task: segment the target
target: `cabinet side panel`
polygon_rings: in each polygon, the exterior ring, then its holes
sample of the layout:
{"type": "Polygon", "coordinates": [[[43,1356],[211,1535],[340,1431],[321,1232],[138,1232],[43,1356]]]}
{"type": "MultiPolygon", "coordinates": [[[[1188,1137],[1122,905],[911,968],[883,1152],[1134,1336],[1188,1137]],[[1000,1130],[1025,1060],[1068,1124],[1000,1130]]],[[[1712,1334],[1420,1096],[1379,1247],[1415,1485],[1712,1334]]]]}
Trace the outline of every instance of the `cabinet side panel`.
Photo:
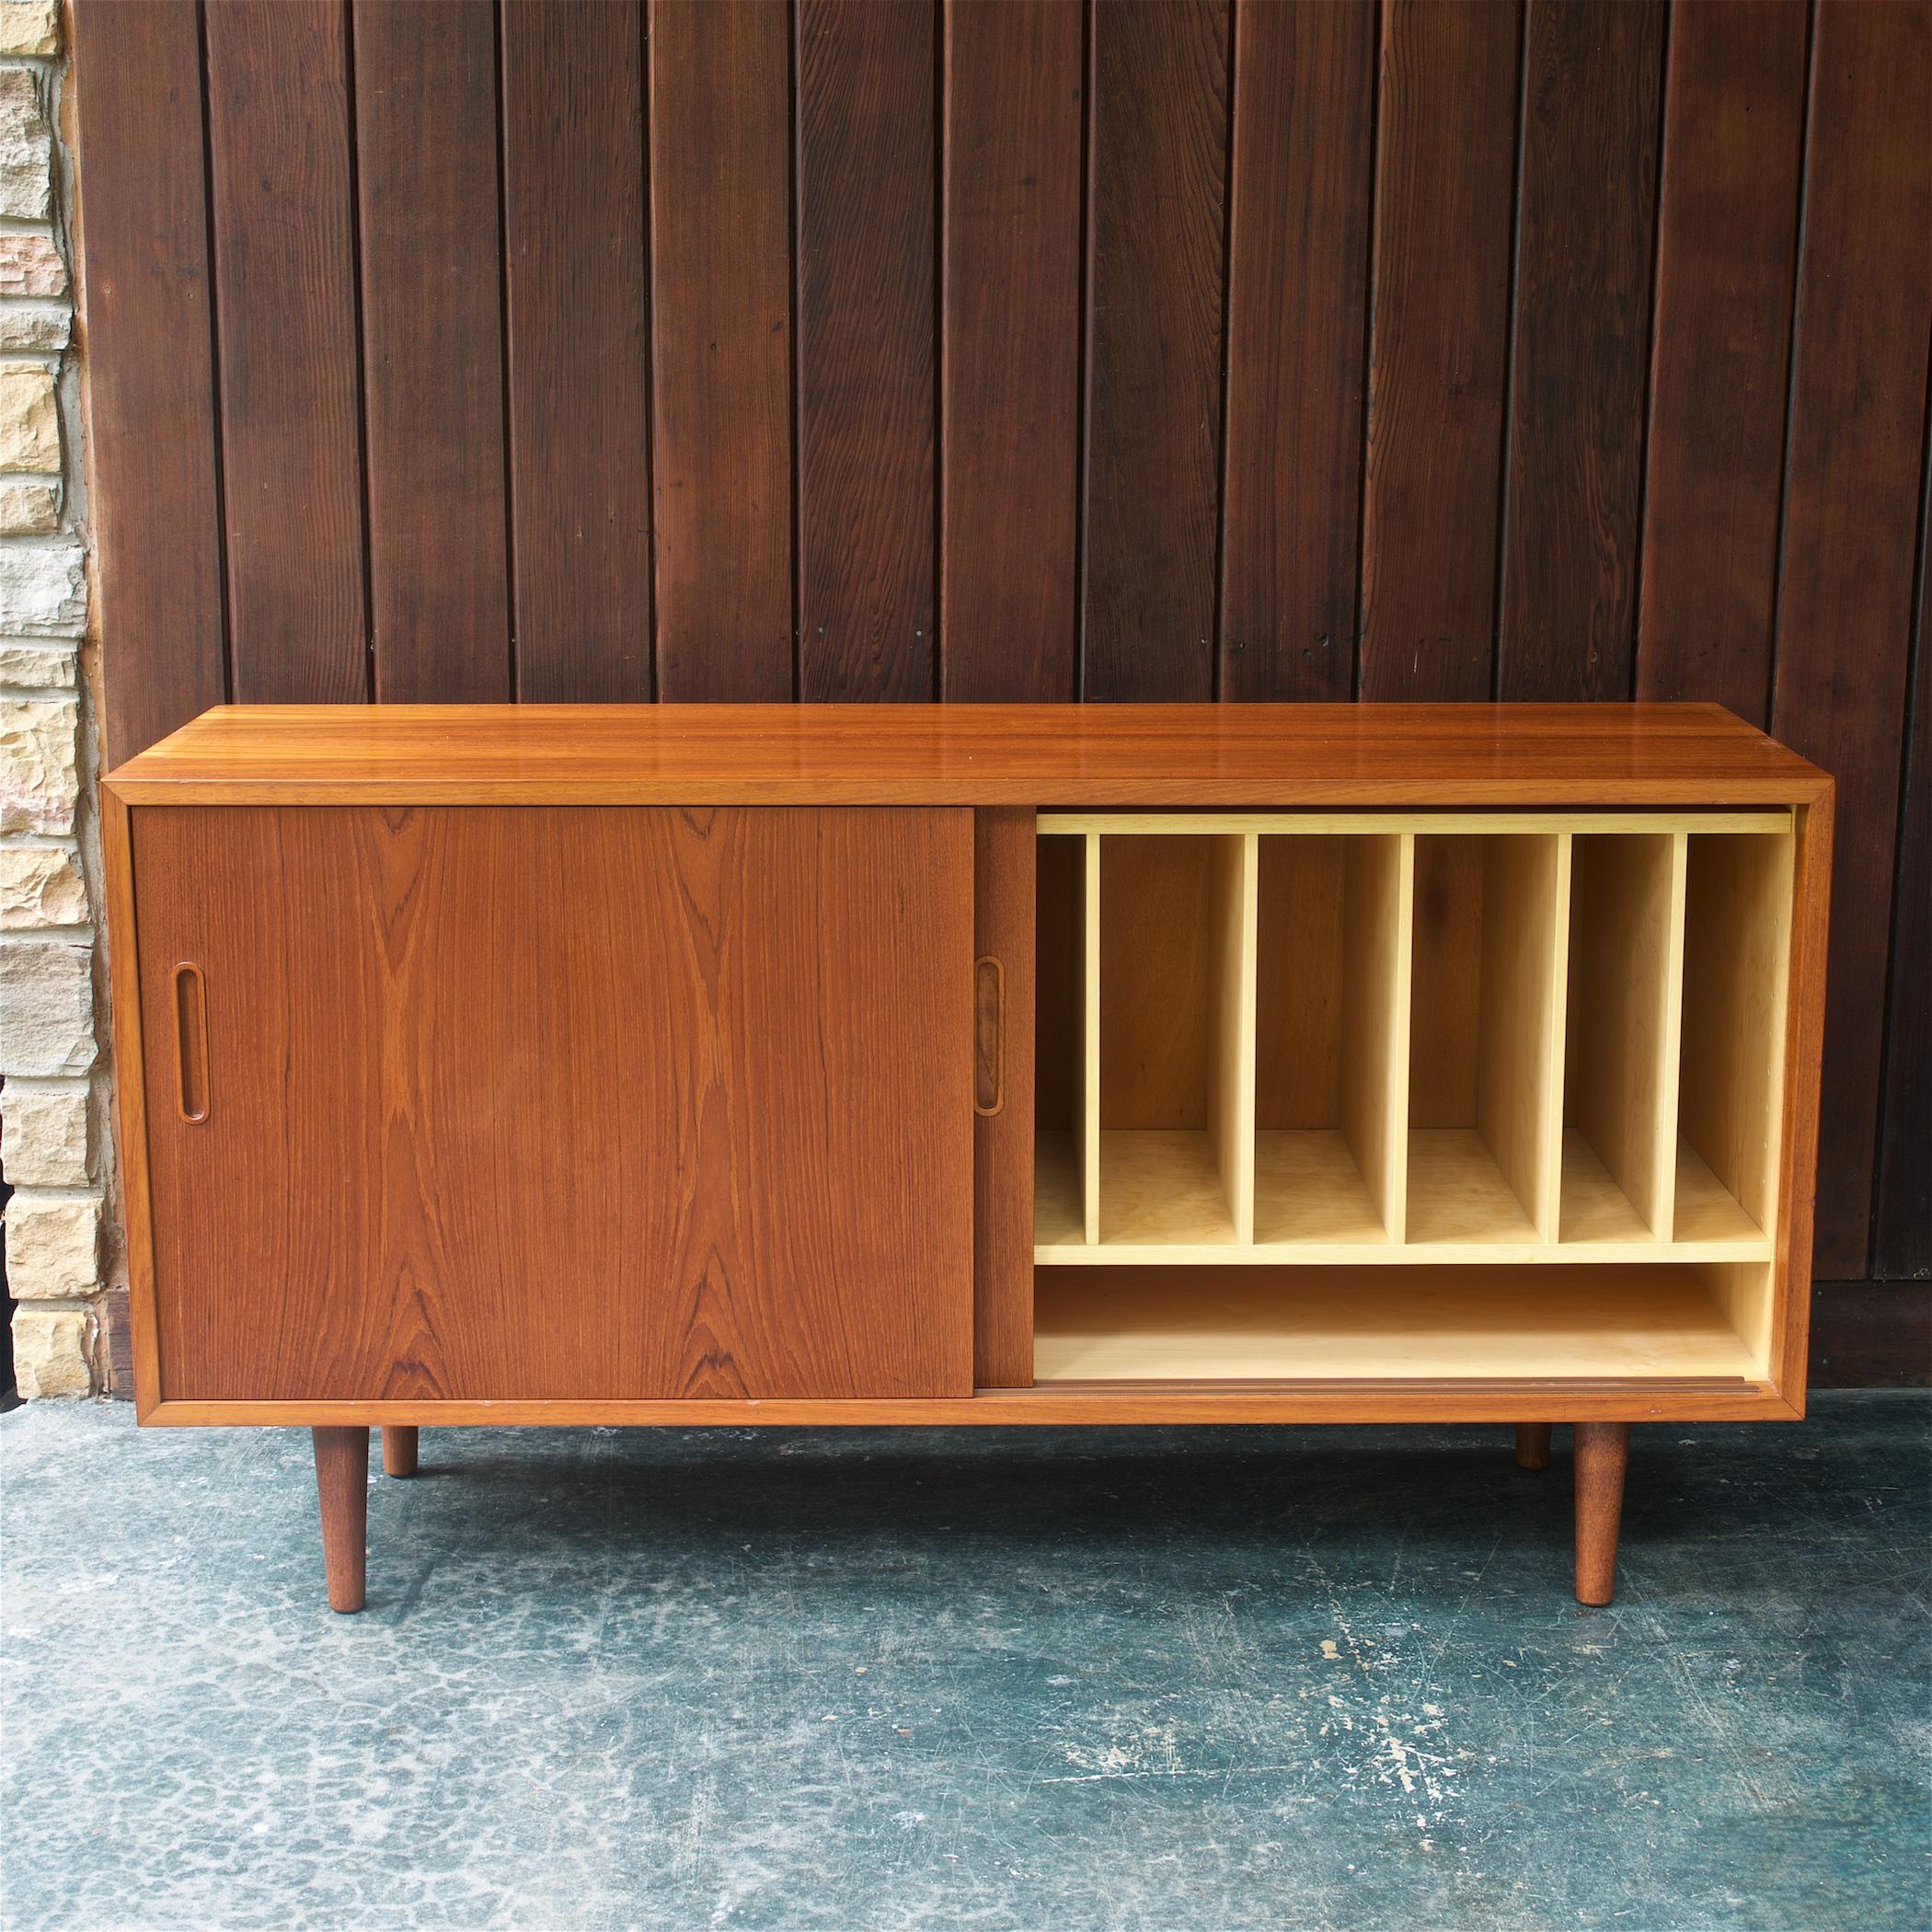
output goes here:
{"type": "Polygon", "coordinates": [[[1776,1232],[1770,1359],[1780,1393],[1801,1414],[1806,1397],[1813,1245],[1813,1220],[1819,1133],[1834,820],[1834,790],[1829,787],[1796,815],[1791,960],[1785,1018],[1786,1037],[1778,1187],[1782,1205],[1776,1232]]]}
{"type": "Polygon", "coordinates": [[[109,787],[99,794],[107,896],[107,939],[112,1003],[119,1166],[130,1293],[130,1310],[137,1413],[144,1421],[160,1400],[150,1203],[140,987],[140,963],[131,811],[109,787]]]}
{"type": "Polygon", "coordinates": [[[142,1011],[164,1397],[168,1399],[523,1399],[965,1394],[972,1386],[971,817],[966,811],[394,809],[160,810],[141,814],[142,1011]],[[186,960],[205,985],[211,1108],[199,1126],[174,1107],[172,972],[186,960]]]}
{"type": "Polygon", "coordinates": [[[999,808],[975,812],[974,952],[999,960],[1005,995],[1000,1024],[997,1111],[977,1115],[974,1131],[974,1376],[979,1386],[1028,1386],[1032,1382],[1033,1192],[1034,1185],[1035,813],[1028,808],[999,808]]]}

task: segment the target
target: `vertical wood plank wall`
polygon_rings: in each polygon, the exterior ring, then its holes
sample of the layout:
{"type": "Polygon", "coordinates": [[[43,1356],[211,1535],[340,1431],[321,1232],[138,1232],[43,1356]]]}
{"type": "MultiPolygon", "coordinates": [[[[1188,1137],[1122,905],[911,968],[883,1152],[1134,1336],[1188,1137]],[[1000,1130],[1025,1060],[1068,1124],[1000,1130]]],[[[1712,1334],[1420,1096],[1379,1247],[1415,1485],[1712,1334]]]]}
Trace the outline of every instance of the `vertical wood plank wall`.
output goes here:
{"type": "MultiPolygon", "coordinates": [[[[1819,1275],[1844,1282],[1932,1276],[1930,676],[1924,615],[1932,221],[1932,0],[73,0],[108,760],[120,761],[215,700],[1717,698],[1821,761],[1841,783],[1818,1232],[1819,1275]]],[[[1925,1287],[1874,1303],[1879,1351],[1922,1347],[1925,1287]]]]}

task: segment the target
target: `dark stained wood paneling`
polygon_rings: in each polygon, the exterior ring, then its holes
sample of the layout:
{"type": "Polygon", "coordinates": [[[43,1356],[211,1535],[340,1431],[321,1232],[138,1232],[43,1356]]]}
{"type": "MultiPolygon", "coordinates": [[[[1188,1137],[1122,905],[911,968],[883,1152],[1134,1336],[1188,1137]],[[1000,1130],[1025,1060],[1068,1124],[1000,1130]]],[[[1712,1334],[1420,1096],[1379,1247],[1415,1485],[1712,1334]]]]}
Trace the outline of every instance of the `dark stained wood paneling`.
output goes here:
{"type": "Polygon", "coordinates": [[[799,686],[807,699],[927,699],[936,696],[935,337],[936,61],[934,0],[796,0],[799,401],[799,686]]]}
{"type": "Polygon", "coordinates": [[[511,695],[504,452],[495,11],[489,0],[353,0],[356,120],[365,366],[370,592],[375,697],[382,701],[504,700],[511,695]]]}
{"type": "Polygon", "coordinates": [[[1807,43],[1807,0],[1677,0],[1670,19],[1636,677],[1639,697],[1712,699],[1762,725],[1768,702],[1807,43]]]}
{"type": "Polygon", "coordinates": [[[651,0],[650,46],[653,429],[658,692],[663,699],[788,700],[793,690],[792,238],[789,13],[784,0],[651,0]]]}
{"type": "Polygon", "coordinates": [[[501,12],[502,135],[517,696],[529,701],[640,700],[652,695],[648,343],[641,28],[638,8],[593,0],[505,0],[501,12]]]}
{"type": "Polygon", "coordinates": [[[163,1397],[179,1399],[964,1394],[972,1386],[972,814],[964,811],[512,810],[163,811],[139,816],[133,834],[163,1397]],[[178,1116],[172,964],[182,960],[205,973],[211,1105],[202,1126],[178,1116]],[[556,894],[569,920],[528,919],[532,898],[556,894]]]}
{"type": "Polygon", "coordinates": [[[1871,0],[1819,7],[1814,37],[1773,716],[1777,731],[1838,778],[1836,854],[1817,1212],[1818,1271],[1826,1277],[1857,1278],[1867,1272],[1881,1045],[1880,1030],[1891,917],[1932,298],[1932,8],[1871,0]]]}
{"type": "Polygon", "coordinates": [[[1080,256],[1084,79],[1082,8],[1064,0],[958,0],[945,9],[944,241],[941,696],[957,701],[1072,699],[1077,690],[1076,575],[1080,353],[1080,256]]]}
{"type": "Polygon", "coordinates": [[[1926,1386],[1932,1382],[1932,1297],[1923,1282],[1821,1282],[1815,1285],[1811,1309],[1811,1387],[1926,1386]]]}
{"type": "Polygon", "coordinates": [[[1035,1127],[1034,1033],[1036,923],[1036,816],[1029,808],[994,808],[975,811],[975,957],[998,960],[1005,1000],[998,1020],[998,1106],[993,1114],[976,1112],[974,1199],[975,1379],[978,1386],[1030,1386],[1033,1376],[1033,1192],[1035,1127]]]}
{"type": "Polygon", "coordinates": [[[1628,696],[1634,637],[1664,12],[1661,0],[1528,0],[1514,319],[1497,686],[1503,699],[1610,699],[1628,696]]]}
{"type": "Polygon", "coordinates": [[[344,9],[328,0],[228,0],[205,11],[232,694],[238,702],[364,701],[368,695],[359,351],[344,9]]]}
{"type": "Polygon", "coordinates": [[[1240,699],[1345,699],[1353,693],[1364,337],[1375,58],[1374,6],[1259,0],[1237,8],[1230,236],[1225,494],[1220,648],[1222,696],[1240,699]]]}
{"type": "Polygon", "coordinates": [[[1083,695],[1098,699],[1210,699],[1214,694],[1215,569],[1220,496],[1222,334],[1230,13],[1225,0],[1094,0],[1092,17],[1083,695]]]}
{"type": "Polygon", "coordinates": [[[1433,0],[1386,0],[1382,22],[1363,535],[1359,695],[1369,699],[1480,699],[1491,696],[1500,464],[1501,460],[1520,26],[1514,5],[1442,6],[1433,0]]]}
{"type": "MultiPolygon", "coordinates": [[[[208,6],[206,118],[194,8],[75,0],[92,496],[110,763],[224,696],[232,594],[235,696],[451,698],[510,687],[524,697],[1043,696],[1340,696],[1351,629],[1362,696],[1473,697],[1535,689],[1720,698],[1814,753],[1844,783],[1822,1223],[1823,1272],[1857,1273],[1875,1214],[1880,1270],[1917,1268],[1932,1245],[1920,1115],[1923,830],[1894,853],[1927,328],[1926,7],[1824,0],[1808,81],[1806,0],[1680,0],[1669,12],[1650,350],[1629,336],[1646,282],[1631,241],[1654,11],[1535,12],[1524,168],[1522,316],[1512,302],[1524,8],[1384,0],[1366,71],[1371,7],[1133,4],[698,6],[504,3],[495,135],[477,12],[348,0],[208,6]],[[1505,616],[1499,523],[1512,336],[1518,415],[1505,616]],[[1647,438],[1633,666],[1628,451],[1647,438]],[[824,612],[825,641],[798,632],[800,596],[824,612]],[[1366,319],[1365,407],[1348,371],[1366,319]],[[1892,926],[1891,1045],[1879,1020],[1892,926]],[[1362,196],[1372,190],[1364,316],[1362,196]]],[[[732,737],[731,757],[778,787],[790,738],[763,724],[732,737]]],[[[1029,728],[1002,769],[1016,801],[1044,752],[1029,728]]],[[[1106,776],[1115,800],[1161,776],[1142,759],[1106,776]]],[[[1910,828],[1923,827],[1922,755],[1905,787],[1910,828]]]]}
{"type": "Polygon", "coordinates": [[[84,226],[87,356],[103,664],[104,767],[132,755],[225,696],[220,507],[217,477],[200,45],[194,9],[138,4],[138,0],[79,0],[73,12],[81,160],[86,192],[84,226]]]}
{"type": "Polygon", "coordinates": [[[1901,822],[1883,1096],[1874,1225],[1873,1273],[1883,1279],[1932,1281],[1932,656],[1928,656],[1926,569],[1932,567],[1932,441],[1927,442],[1921,513],[1919,577],[1905,779],[1901,822]]]}

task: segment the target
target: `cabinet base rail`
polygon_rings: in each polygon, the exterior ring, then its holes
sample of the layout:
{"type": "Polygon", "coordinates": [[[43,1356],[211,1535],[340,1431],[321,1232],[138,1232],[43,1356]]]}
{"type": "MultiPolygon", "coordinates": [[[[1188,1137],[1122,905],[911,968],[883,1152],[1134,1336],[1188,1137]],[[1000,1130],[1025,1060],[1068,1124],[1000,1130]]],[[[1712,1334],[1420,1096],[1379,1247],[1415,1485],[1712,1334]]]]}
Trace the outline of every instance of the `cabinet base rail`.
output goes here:
{"type": "MultiPolygon", "coordinates": [[[[368,1480],[370,1430],[367,1426],[328,1426],[313,1428],[327,1591],[331,1610],[344,1614],[362,1611],[366,1603],[368,1480]]],[[[1596,1608],[1612,1603],[1629,1437],[1628,1422],[1580,1420],[1574,1426],[1575,1546],[1574,1590],[1578,1603],[1596,1608]]],[[[419,1471],[419,1428],[385,1423],[381,1428],[384,1469],[392,1478],[411,1478],[419,1471]]],[[[1515,1461],[1525,1471],[1547,1468],[1551,1454],[1551,1424],[1521,1421],[1514,1425],[1515,1461]]]]}

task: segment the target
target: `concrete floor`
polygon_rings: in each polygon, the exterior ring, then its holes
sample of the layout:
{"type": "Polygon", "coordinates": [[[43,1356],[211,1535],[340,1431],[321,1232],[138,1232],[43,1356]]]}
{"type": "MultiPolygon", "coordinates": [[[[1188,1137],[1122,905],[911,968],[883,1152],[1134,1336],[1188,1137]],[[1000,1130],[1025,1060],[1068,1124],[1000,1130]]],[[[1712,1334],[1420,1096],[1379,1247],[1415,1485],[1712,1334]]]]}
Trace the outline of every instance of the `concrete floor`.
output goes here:
{"type": "Polygon", "coordinates": [[[1547,1475],[1517,1472],[1502,1430],[424,1432],[421,1478],[374,1485],[369,1611],[338,1619],[324,1607],[308,1442],[296,1432],[138,1432],[125,1409],[41,1404],[0,1419],[5,1932],[352,1932],[983,1927],[1003,1932],[1356,1932],[1588,1926],[1882,1932],[1932,1922],[1927,1567],[1932,1407],[1921,1397],[1824,1397],[1805,1427],[1653,1426],[1635,1432],[1619,1603],[1593,1614],[1570,1600],[1567,1431],[1547,1475]]]}

